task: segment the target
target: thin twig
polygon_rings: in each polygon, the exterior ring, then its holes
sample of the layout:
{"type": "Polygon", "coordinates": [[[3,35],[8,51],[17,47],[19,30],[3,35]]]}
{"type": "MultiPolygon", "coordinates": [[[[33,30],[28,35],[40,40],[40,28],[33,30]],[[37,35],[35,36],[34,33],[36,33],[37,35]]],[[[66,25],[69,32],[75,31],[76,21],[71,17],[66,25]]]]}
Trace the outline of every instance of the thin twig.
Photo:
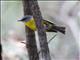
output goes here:
{"type": "MultiPolygon", "coordinates": [[[[56,33],[48,42],[48,45],[57,35],[56,33]]],[[[40,54],[41,50],[37,53],[40,54]]]]}
{"type": "Polygon", "coordinates": [[[54,38],[58,35],[56,34],[47,42],[50,43],[53,39],[54,38]]]}

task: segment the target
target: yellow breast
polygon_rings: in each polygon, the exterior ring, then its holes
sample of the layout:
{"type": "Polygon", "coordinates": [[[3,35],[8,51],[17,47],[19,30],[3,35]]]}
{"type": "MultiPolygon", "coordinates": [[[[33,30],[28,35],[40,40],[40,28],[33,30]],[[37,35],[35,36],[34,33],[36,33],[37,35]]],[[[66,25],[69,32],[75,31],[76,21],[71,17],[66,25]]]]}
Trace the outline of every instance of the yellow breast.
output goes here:
{"type": "Polygon", "coordinates": [[[35,31],[37,29],[36,26],[35,22],[33,18],[32,17],[29,21],[25,22],[25,25],[31,29],[35,31]]]}

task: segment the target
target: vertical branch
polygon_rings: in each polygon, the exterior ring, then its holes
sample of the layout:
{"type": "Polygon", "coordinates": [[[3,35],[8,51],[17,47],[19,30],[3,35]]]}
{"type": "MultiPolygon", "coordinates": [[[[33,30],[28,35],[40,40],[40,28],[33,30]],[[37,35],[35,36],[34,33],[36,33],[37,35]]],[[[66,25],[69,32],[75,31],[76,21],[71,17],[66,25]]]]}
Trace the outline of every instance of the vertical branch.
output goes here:
{"type": "Polygon", "coordinates": [[[29,0],[29,5],[31,9],[33,16],[35,20],[38,31],[39,40],[42,54],[42,59],[45,60],[51,60],[48,46],[47,40],[46,33],[44,29],[44,26],[42,24],[42,19],[43,19],[39,8],[37,0],[31,0],[30,2],[29,0]]]}
{"type": "MultiPolygon", "coordinates": [[[[26,46],[28,51],[29,59],[30,60],[39,60],[39,55],[38,54],[37,47],[35,37],[35,32],[27,27],[25,25],[26,37],[26,44],[27,42],[26,46]]],[[[32,15],[32,12],[29,5],[29,1],[27,0],[23,0],[24,13],[24,15],[32,15]]]]}

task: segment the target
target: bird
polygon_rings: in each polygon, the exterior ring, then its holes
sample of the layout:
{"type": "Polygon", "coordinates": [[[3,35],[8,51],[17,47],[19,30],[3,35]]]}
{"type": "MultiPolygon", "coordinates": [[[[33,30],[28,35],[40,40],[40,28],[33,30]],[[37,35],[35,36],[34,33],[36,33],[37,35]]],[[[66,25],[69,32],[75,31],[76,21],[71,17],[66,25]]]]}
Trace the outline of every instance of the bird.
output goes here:
{"type": "MultiPolygon", "coordinates": [[[[57,32],[55,33],[60,32],[63,34],[65,34],[65,27],[58,26],[55,24],[47,20],[43,19],[42,22],[43,25],[46,32],[57,32]]],[[[22,21],[26,24],[24,25],[35,31],[37,30],[36,24],[32,15],[28,15],[24,16],[20,19],[17,21],[22,21]]]]}

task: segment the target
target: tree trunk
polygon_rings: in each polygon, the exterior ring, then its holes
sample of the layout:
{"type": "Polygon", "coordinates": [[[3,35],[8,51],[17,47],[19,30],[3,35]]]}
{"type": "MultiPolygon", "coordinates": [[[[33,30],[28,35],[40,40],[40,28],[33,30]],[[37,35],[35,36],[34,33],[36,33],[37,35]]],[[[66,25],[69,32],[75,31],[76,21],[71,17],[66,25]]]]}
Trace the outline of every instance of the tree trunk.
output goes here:
{"type": "MultiPolygon", "coordinates": [[[[35,32],[27,27],[25,25],[26,37],[26,46],[28,51],[29,59],[30,60],[39,60],[39,55],[38,54],[36,42],[35,37],[35,32]]],[[[23,5],[24,11],[24,15],[32,15],[32,12],[29,5],[29,1],[27,0],[23,0],[23,5]]]]}
{"type": "Polygon", "coordinates": [[[35,20],[38,31],[39,40],[41,49],[42,59],[43,60],[51,60],[48,46],[47,40],[46,33],[44,29],[44,26],[42,24],[42,19],[44,18],[42,18],[40,10],[38,4],[37,0],[29,0],[31,1],[27,1],[29,2],[29,6],[32,12],[33,16],[35,20]]]}

